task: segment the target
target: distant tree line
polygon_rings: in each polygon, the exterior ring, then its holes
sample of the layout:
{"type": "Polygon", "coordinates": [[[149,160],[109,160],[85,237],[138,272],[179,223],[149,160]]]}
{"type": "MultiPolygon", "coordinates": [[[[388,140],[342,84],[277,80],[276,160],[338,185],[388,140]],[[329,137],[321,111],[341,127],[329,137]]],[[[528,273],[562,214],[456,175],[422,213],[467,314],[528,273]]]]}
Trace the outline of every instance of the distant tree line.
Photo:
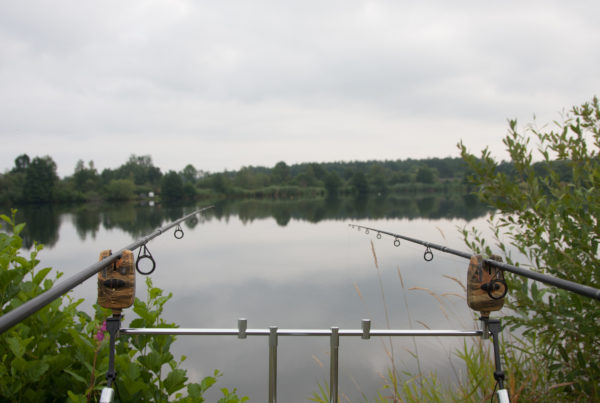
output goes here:
{"type": "Polygon", "coordinates": [[[235,196],[262,197],[301,197],[320,196],[333,197],[341,195],[348,196],[358,196],[371,194],[384,195],[390,193],[397,193],[444,190],[452,186],[463,186],[466,173],[464,162],[459,158],[433,158],[421,160],[367,161],[316,163],[307,163],[288,165],[284,161],[278,162],[273,168],[248,166],[236,171],[229,171],[206,175],[196,182],[200,192],[211,192],[235,196]]]}
{"type": "Polygon", "coordinates": [[[210,173],[199,170],[189,163],[181,172],[169,171],[165,173],[153,164],[151,155],[131,155],[127,161],[116,169],[104,169],[101,173],[96,169],[93,162],[78,161],[71,176],[58,178],[56,162],[49,156],[30,158],[26,153],[15,158],[13,169],[0,175],[0,204],[27,203],[74,202],[101,200],[128,200],[147,197],[153,194],[168,202],[225,196],[234,197],[277,198],[380,194],[399,191],[432,190],[443,185],[463,183],[465,175],[465,166],[460,158],[384,161],[364,161],[321,163],[307,163],[288,165],[282,161],[271,167],[243,167],[239,170],[210,173]]]}
{"type": "MultiPolygon", "coordinates": [[[[71,176],[58,178],[56,162],[49,156],[30,158],[26,153],[15,158],[13,169],[0,175],[0,204],[16,204],[62,202],[77,202],[103,200],[130,200],[155,196],[168,203],[177,203],[199,199],[224,198],[302,198],[399,194],[464,190],[468,173],[466,165],[461,158],[433,158],[417,160],[412,159],[389,161],[365,161],[288,164],[282,161],[271,167],[247,166],[235,171],[210,173],[199,170],[189,163],[181,172],[169,171],[164,173],[154,165],[150,155],[131,155],[127,161],[116,169],[104,169],[101,173],[96,169],[93,162],[78,161],[71,176]]],[[[511,164],[501,163],[498,169],[510,174],[513,170],[511,164]]],[[[562,161],[556,161],[556,168],[560,173],[562,161]]],[[[544,169],[541,165],[535,168],[543,175],[544,169]]],[[[564,180],[568,181],[568,170],[564,169],[564,180]]]]}
{"type": "Polygon", "coordinates": [[[91,160],[87,165],[82,160],[78,161],[71,176],[60,179],[57,174],[57,166],[53,159],[49,156],[31,158],[26,154],[22,154],[15,159],[14,169],[0,175],[0,204],[27,203],[70,202],[101,200],[130,200],[152,191],[160,187],[160,181],[163,176],[159,168],[155,167],[150,156],[138,156],[132,155],[127,162],[114,170],[106,169],[99,173],[91,160]]]}

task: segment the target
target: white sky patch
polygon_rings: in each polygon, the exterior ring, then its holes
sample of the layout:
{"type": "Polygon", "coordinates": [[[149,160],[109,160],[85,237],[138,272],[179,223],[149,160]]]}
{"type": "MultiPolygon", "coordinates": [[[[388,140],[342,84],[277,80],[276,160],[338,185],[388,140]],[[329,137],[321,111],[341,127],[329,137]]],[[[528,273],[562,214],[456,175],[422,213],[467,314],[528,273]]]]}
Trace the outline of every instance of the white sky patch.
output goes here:
{"type": "Polygon", "coordinates": [[[278,161],[294,162],[437,157],[458,156],[455,144],[461,139],[475,152],[487,146],[503,158],[501,139],[506,133],[506,120],[514,117],[527,124],[535,113],[541,123],[556,119],[560,111],[590,100],[599,90],[600,28],[595,16],[600,15],[600,4],[590,1],[573,4],[554,1],[521,3],[441,2],[418,3],[389,1],[279,2],[156,1],[118,2],[5,2],[0,5],[0,140],[0,173],[11,168],[18,154],[49,155],[56,160],[60,176],[72,174],[77,159],[93,160],[98,168],[116,168],[132,154],[150,154],[162,171],[182,169],[188,162],[203,170],[239,169],[243,165],[273,165],[278,161]]]}

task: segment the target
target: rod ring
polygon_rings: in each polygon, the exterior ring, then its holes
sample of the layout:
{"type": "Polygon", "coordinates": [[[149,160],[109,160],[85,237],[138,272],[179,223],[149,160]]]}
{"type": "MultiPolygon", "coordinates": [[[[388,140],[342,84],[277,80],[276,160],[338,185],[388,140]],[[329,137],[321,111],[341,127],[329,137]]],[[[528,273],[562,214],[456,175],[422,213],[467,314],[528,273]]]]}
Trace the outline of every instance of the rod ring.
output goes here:
{"type": "Polygon", "coordinates": [[[143,252],[141,247],[139,250],[138,255],[138,256],[136,260],[136,271],[142,275],[148,275],[154,272],[154,271],[156,267],[156,263],[154,259],[149,251],[145,245],[143,245],[143,252]],[[147,271],[142,270],[139,265],[139,264],[142,259],[148,259],[152,262],[152,267],[147,271]]]}
{"type": "Polygon", "coordinates": [[[398,238],[397,237],[394,241],[394,246],[399,247],[400,245],[400,239],[398,238]]]}
{"type": "Polygon", "coordinates": [[[177,239],[182,239],[184,235],[184,233],[180,225],[178,225],[174,232],[174,237],[177,239]]]}
{"type": "Polygon", "coordinates": [[[369,234],[369,229],[365,229],[365,234],[369,234]]]}
{"type": "Polygon", "coordinates": [[[378,233],[377,235],[377,239],[381,239],[382,237],[381,233],[378,233]]]}
{"type": "Polygon", "coordinates": [[[433,253],[429,247],[427,247],[426,251],[424,253],[424,260],[429,262],[429,261],[433,260],[434,255],[433,254],[433,253]]]}

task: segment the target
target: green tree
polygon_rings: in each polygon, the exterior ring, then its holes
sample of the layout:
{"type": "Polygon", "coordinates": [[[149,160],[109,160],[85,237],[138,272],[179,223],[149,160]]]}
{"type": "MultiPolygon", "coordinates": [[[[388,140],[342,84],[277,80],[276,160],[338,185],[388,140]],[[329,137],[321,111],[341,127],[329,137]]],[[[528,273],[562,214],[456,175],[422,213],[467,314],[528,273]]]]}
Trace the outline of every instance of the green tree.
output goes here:
{"type": "Polygon", "coordinates": [[[325,183],[325,187],[327,194],[327,198],[332,198],[336,197],[339,193],[340,189],[342,185],[342,180],[336,172],[329,172],[326,176],[324,181],[325,183]]]}
{"type": "Polygon", "coordinates": [[[116,171],[116,178],[121,179],[132,179],[136,185],[147,185],[158,186],[162,175],[160,169],[154,166],[150,155],[137,156],[132,154],[127,162],[121,166],[116,171]]]}
{"type": "Polygon", "coordinates": [[[354,192],[358,195],[365,195],[369,193],[368,183],[365,174],[361,171],[355,172],[351,178],[351,184],[354,192]]]}
{"type": "Polygon", "coordinates": [[[182,178],[185,183],[188,183],[195,184],[198,178],[198,172],[195,167],[191,164],[187,164],[189,165],[186,165],[181,173],[182,178]]]}
{"type": "Polygon", "coordinates": [[[183,195],[184,199],[189,200],[193,200],[197,197],[198,192],[197,188],[191,183],[187,182],[183,185],[183,195]]]}
{"type": "Polygon", "coordinates": [[[391,176],[390,180],[390,184],[398,184],[409,183],[411,180],[411,175],[405,172],[396,172],[391,176]]]}
{"type": "Polygon", "coordinates": [[[226,174],[218,173],[211,176],[210,185],[212,189],[216,192],[220,194],[228,194],[230,187],[230,181],[226,174]]]}
{"type": "Polygon", "coordinates": [[[15,167],[8,173],[4,174],[0,174],[0,204],[8,205],[17,203],[23,201],[23,191],[25,180],[26,170],[30,163],[29,155],[23,154],[15,159],[15,167]]]}
{"type": "MultiPolygon", "coordinates": [[[[594,98],[592,102],[574,108],[552,129],[537,129],[531,126],[525,135],[518,132],[516,121],[510,121],[509,133],[503,140],[511,159],[511,172],[504,172],[486,147],[478,158],[469,152],[464,144],[460,143],[461,154],[472,172],[469,179],[478,189],[479,198],[498,211],[489,220],[494,231],[495,243],[500,247],[508,261],[514,264],[508,245],[513,245],[528,261],[534,270],[579,283],[597,287],[600,282],[600,258],[598,247],[600,240],[600,110],[598,99],[594,98]],[[545,170],[543,176],[533,167],[534,155],[529,143],[532,137],[537,140],[537,156],[545,170]],[[568,166],[570,181],[565,182],[557,167],[562,171],[568,166]]],[[[527,341],[525,352],[531,355],[531,361],[538,364],[540,373],[547,372],[550,382],[545,390],[538,391],[538,395],[547,401],[600,401],[600,395],[600,344],[597,337],[600,332],[598,301],[552,287],[544,287],[523,277],[508,275],[510,290],[509,306],[515,312],[505,317],[511,327],[522,327],[527,341]]],[[[465,232],[465,239],[472,249],[492,253],[487,243],[478,231],[465,232]]]]}
{"type": "Polygon", "coordinates": [[[370,167],[368,177],[374,191],[379,194],[383,194],[387,193],[388,189],[387,184],[387,178],[388,174],[383,166],[379,164],[375,164],[370,167]]]}
{"type": "Polygon", "coordinates": [[[56,173],[56,164],[49,155],[44,157],[37,157],[32,160],[25,170],[25,179],[23,191],[24,199],[28,202],[39,203],[52,201],[54,189],[59,179],[56,173]]]}
{"type": "Polygon", "coordinates": [[[89,161],[87,169],[82,160],[79,160],[76,165],[73,176],[73,180],[76,191],[86,192],[94,190],[99,186],[99,178],[97,170],[95,169],[93,161],[89,161]]]}
{"type": "Polygon", "coordinates": [[[266,174],[252,167],[243,167],[236,173],[233,181],[234,185],[246,189],[256,189],[262,187],[267,186],[268,182],[268,178],[266,174]]]}
{"type": "Polygon", "coordinates": [[[293,182],[299,186],[305,187],[310,186],[316,186],[319,184],[319,180],[318,180],[312,165],[313,164],[303,167],[302,171],[295,177],[293,182]]]}
{"type": "Polygon", "coordinates": [[[161,199],[168,203],[172,203],[183,199],[183,182],[180,176],[174,171],[170,171],[162,177],[161,182],[161,199]]]}
{"type": "Polygon", "coordinates": [[[23,154],[19,156],[14,161],[15,165],[12,171],[14,173],[22,172],[24,173],[28,167],[30,163],[30,158],[27,154],[23,154]]]}
{"type": "Polygon", "coordinates": [[[271,176],[273,184],[284,184],[288,182],[290,178],[290,169],[288,165],[284,162],[280,160],[271,171],[271,176]]]}
{"type": "Polygon", "coordinates": [[[107,187],[106,194],[108,199],[118,201],[130,200],[135,198],[135,184],[131,180],[125,179],[117,179],[115,180],[111,180],[107,187]]]}
{"type": "Polygon", "coordinates": [[[421,183],[430,184],[434,183],[436,179],[437,175],[437,170],[433,169],[435,168],[430,168],[426,166],[423,166],[418,169],[416,176],[416,181],[421,183]]]}
{"type": "Polygon", "coordinates": [[[327,175],[328,173],[326,169],[321,165],[323,164],[315,163],[314,163],[309,164],[309,165],[315,177],[319,180],[323,181],[327,175]]]}

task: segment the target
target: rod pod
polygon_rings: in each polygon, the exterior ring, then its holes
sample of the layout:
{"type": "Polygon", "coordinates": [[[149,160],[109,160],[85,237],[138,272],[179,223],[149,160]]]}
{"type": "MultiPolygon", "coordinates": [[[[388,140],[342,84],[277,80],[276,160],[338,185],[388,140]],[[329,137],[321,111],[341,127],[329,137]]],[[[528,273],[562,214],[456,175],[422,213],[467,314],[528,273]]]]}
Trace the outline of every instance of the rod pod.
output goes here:
{"type": "Polygon", "coordinates": [[[504,388],[505,373],[502,369],[501,363],[499,341],[499,335],[501,331],[501,323],[499,319],[492,319],[483,315],[480,319],[483,326],[483,338],[488,338],[491,334],[493,345],[495,366],[494,377],[500,389],[496,392],[499,403],[510,403],[510,400],[508,390],[504,388]]]}
{"type": "Polygon", "coordinates": [[[102,391],[99,403],[114,403],[114,390],[112,386],[116,379],[117,375],[114,364],[115,358],[116,338],[118,337],[121,324],[121,317],[120,312],[114,312],[112,317],[106,319],[106,327],[110,337],[109,352],[109,367],[106,375],[107,381],[107,386],[102,389],[102,391]]]}

